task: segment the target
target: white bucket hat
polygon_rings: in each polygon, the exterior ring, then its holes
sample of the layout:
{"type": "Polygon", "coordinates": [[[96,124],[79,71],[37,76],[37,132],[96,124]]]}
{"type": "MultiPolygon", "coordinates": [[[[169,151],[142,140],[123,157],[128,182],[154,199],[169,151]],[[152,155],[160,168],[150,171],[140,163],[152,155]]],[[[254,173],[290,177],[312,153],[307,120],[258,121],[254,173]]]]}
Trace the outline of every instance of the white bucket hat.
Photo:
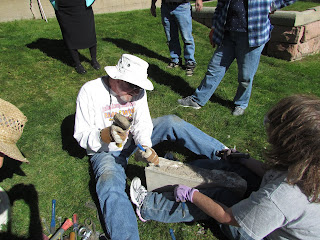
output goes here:
{"type": "Polygon", "coordinates": [[[0,152],[4,154],[13,159],[24,162],[29,162],[21,153],[16,145],[16,143],[20,138],[22,134],[24,126],[27,121],[27,117],[14,105],[0,98],[0,152]]]}
{"type": "Polygon", "coordinates": [[[140,87],[147,90],[153,90],[154,88],[152,82],[146,77],[148,76],[147,71],[149,64],[145,61],[133,55],[127,54],[123,54],[119,60],[116,66],[107,66],[104,68],[107,73],[111,78],[116,79],[122,80],[140,87]]]}

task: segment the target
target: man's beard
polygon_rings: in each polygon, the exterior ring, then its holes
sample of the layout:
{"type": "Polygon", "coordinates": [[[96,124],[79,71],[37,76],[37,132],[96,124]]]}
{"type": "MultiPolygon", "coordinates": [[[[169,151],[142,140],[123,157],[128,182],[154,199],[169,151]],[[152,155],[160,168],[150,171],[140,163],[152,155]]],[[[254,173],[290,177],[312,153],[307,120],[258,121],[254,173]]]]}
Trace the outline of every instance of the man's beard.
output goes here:
{"type": "Polygon", "coordinates": [[[134,96],[128,95],[124,95],[126,96],[119,96],[120,99],[124,102],[131,102],[133,97],[134,96]]]}

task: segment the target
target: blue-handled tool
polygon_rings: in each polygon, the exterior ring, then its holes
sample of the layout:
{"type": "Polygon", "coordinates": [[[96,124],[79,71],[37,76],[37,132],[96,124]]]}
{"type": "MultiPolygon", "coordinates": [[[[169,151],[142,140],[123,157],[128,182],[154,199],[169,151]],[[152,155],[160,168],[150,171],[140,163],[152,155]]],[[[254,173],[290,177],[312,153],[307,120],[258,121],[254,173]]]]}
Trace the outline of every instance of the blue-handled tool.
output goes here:
{"type": "Polygon", "coordinates": [[[182,216],[184,219],[185,215],[185,201],[182,201],[182,216]]]}
{"type": "Polygon", "coordinates": [[[56,201],[54,198],[52,201],[52,211],[51,220],[50,229],[50,233],[53,234],[55,233],[55,224],[56,226],[55,219],[55,209],[56,201]]]}
{"type": "Polygon", "coordinates": [[[146,148],[145,150],[139,142],[137,145],[138,148],[145,152],[146,150],[146,148]]]}
{"type": "Polygon", "coordinates": [[[170,228],[169,230],[172,240],[176,240],[173,229],[170,228]]]}

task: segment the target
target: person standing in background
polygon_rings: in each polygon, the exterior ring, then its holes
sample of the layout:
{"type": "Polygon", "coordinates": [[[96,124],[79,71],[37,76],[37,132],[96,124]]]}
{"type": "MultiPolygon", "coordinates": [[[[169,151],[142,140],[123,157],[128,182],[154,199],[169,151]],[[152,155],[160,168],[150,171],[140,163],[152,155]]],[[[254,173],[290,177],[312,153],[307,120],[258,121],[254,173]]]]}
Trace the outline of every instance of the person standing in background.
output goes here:
{"type": "Polygon", "coordinates": [[[94,69],[99,70],[100,66],[96,58],[97,52],[97,44],[95,28],[94,14],[92,8],[93,0],[58,0],[54,1],[50,0],[54,8],[57,19],[60,26],[61,32],[65,43],[70,52],[70,53],[75,65],[75,70],[80,74],[85,74],[86,72],[80,61],[78,49],[84,49],[89,48],[91,57],[91,64],[94,69]]]}
{"type": "Polygon", "coordinates": [[[236,58],[238,69],[238,86],[236,94],[233,100],[235,107],[232,113],[235,116],[243,115],[245,110],[248,106],[251,94],[253,79],[258,67],[262,50],[270,38],[272,27],[268,15],[276,10],[291,4],[297,0],[218,0],[217,6],[214,13],[212,23],[212,28],[209,36],[211,45],[217,47],[208,65],[208,69],[201,83],[192,95],[178,100],[179,104],[184,107],[191,107],[195,109],[199,109],[207,103],[217,88],[229,67],[236,58]]]}
{"type": "MultiPolygon", "coordinates": [[[[162,0],[161,11],[162,22],[165,32],[170,53],[171,58],[171,62],[169,63],[168,68],[175,68],[181,66],[182,64],[180,56],[181,56],[181,50],[179,38],[179,31],[180,31],[184,45],[184,56],[185,60],[186,72],[187,76],[192,76],[196,63],[194,55],[195,53],[195,46],[194,39],[192,35],[192,25],[191,6],[189,0],[162,0]]],[[[156,0],[152,0],[151,9],[151,14],[156,17],[156,0]]],[[[203,6],[202,0],[196,0],[196,11],[200,11],[203,6]]]]}

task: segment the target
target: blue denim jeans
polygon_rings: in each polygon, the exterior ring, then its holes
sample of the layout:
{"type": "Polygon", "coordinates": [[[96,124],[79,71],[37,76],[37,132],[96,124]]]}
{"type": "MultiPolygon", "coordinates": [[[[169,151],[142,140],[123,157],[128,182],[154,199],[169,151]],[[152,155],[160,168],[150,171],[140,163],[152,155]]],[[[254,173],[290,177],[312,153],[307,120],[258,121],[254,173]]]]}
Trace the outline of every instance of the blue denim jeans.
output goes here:
{"type": "Polygon", "coordinates": [[[178,63],[181,55],[181,48],[179,38],[179,29],[181,34],[184,45],[184,58],[186,63],[195,63],[194,52],[195,54],[195,46],[194,39],[192,35],[192,26],[191,7],[190,3],[182,3],[184,4],[176,5],[162,4],[161,9],[162,22],[166,36],[171,58],[173,62],[178,63]]]}
{"type": "Polygon", "coordinates": [[[203,155],[212,160],[217,160],[221,159],[214,154],[218,151],[225,148],[224,144],[206,134],[191,124],[174,115],[168,115],[154,119],[153,120],[153,124],[154,126],[152,136],[152,142],[153,146],[161,142],[166,141],[170,141],[185,147],[194,153],[198,155],[203,155]]]}
{"type": "Polygon", "coordinates": [[[259,64],[261,53],[264,47],[264,45],[257,47],[249,47],[248,42],[248,34],[241,32],[226,32],[222,43],[215,51],[208,65],[207,71],[201,83],[192,96],[193,100],[203,107],[211,97],[220,83],[226,72],[234,60],[235,59],[237,60],[238,70],[238,86],[236,94],[233,101],[236,106],[239,106],[244,109],[247,108],[250,99],[252,88],[253,79],[259,64]]]}
{"type": "MultiPolygon", "coordinates": [[[[107,231],[111,238],[115,240],[122,239],[134,240],[139,239],[138,227],[134,210],[130,201],[125,191],[126,187],[126,177],[125,170],[127,166],[128,157],[137,149],[132,139],[127,142],[122,151],[112,152],[105,152],[97,153],[90,157],[91,164],[93,169],[96,181],[96,190],[107,231]]],[[[154,127],[152,137],[152,143],[155,145],[163,141],[169,140],[186,147],[190,150],[199,155],[204,155],[213,160],[218,160],[219,158],[215,156],[215,152],[225,147],[222,143],[204,133],[195,127],[176,116],[169,115],[153,119],[154,127]]]]}
{"type": "Polygon", "coordinates": [[[96,181],[96,190],[100,205],[100,207],[104,220],[107,231],[111,238],[117,240],[127,239],[132,240],[138,240],[139,238],[138,226],[135,213],[131,203],[125,191],[126,187],[126,177],[125,170],[127,166],[127,159],[135,148],[134,144],[126,150],[114,152],[102,152],[94,154],[90,159],[96,181]]]}

